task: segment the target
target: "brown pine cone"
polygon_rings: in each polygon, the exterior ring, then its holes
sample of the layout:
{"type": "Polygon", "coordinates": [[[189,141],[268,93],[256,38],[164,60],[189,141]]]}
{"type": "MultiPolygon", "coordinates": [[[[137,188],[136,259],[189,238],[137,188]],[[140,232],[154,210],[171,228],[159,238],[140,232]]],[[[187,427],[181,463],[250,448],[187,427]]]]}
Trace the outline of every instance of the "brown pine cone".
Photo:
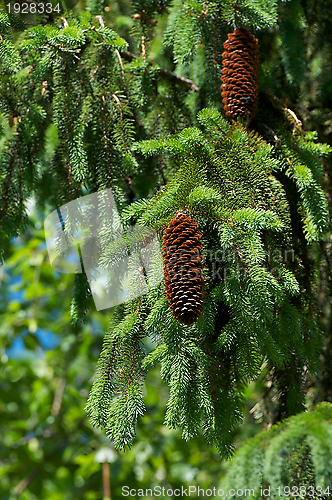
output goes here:
{"type": "Polygon", "coordinates": [[[221,86],[224,106],[227,116],[233,119],[240,117],[249,121],[253,118],[258,100],[258,69],[259,63],[258,58],[259,48],[258,41],[250,32],[243,28],[237,28],[234,32],[228,34],[228,39],[223,45],[225,50],[222,55],[223,59],[223,66],[221,79],[223,83],[221,86]]]}
{"type": "Polygon", "coordinates": [[[203,309],[203,291],[204,287],[201,261],[203,257],[201,253],[202,246],[199,242],[202,235],[197,228],[198,226],[194,219],[187,215],[182,211],[178,211],[170,222],[164,233],[163,242],[164,273],[166,294],[173,316],[180,322],[189,326],[196,322],[203,309]]]}

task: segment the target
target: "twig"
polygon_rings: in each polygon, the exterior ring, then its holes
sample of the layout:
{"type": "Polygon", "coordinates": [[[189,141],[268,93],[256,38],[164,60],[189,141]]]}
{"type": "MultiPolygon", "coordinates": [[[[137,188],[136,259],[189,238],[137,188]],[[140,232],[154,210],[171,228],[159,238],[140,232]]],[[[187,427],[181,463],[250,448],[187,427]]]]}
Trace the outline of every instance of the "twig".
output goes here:
{"type": "Polygon", "coordinates": [[[160,68],[159,71],[160,74],[165,77],[175,81],[187,88],[199,93],[200,91],[199,87],[192,80],[179,76],[172,72],[171,71],[160,68]]]}
{"type": "MultiPolygon", "coordinates": [[[[68,439],[70,439],[86,420],[85,415],[84,418],[80,419],[77,424],[74,431],[73,431],[66,436],[66,439],[58,440],[57,445],[43,458],[43,463],[45,463],[52,458],[53,459],[55,454],[60,451],[62,447],[66,444],[68,439]]],[[[28,475],[23,478],[14,489],[14,495],[19,496],[22,492],[33,480],[37,476],[42,469],[39,467],[34,467],[28,475]]]]}
{"type": "MultiPolygon", "coordinates": [[[[119,99],[115,94],[111,94],[112,96],[119,105],[120,117],[121,122],[123,123],[123,116],[122,109],[122,105],[119,99]]],[[[122,132],[123,141],[125,149],[126,155],[128,152],[128,150],[126,138],[125,133],[123,125],[121,128],[122,132]]]]}
{"type": "Polygon", "coordinates": [[[116,48],[115,51],[115,52],[119,60],[120,65],[121,69],[122,78],[124,86],[125,91],[126,89],[125,76],[124,72],[123,65],[120,53],[119,52],[116,48]]]}
{"type": "Polygon", "coordinates": [[[59,413],[61,407],[63,396],[67,381],[65,377],[61,377],[63,378],[60,378],[58,384],[55,394],[52,407],[51,414],[55,418],[59,413]]]}
{"type": "Polygon", "coordinates": [[[145,44],[146,38],[143,34],[142,37],[142,49],[141,56],[144,60],[146,57],[146,53],[145,44]]]}
{"type": "Polygon", "coordinates": [[[103,487],[103,492],[104,500],[111,500],[111,487],[110,476],[109,463],[106,461],[102,463],[102,467],[103,487]]]}
{"type": "Polygon", "coordinates": [[[60,18],[63,20],[64,27],[65,29],[69,27],[67,20],[63,17],[60,18]]]}
{"type": "Polygon", "coordinates": [[[122,106],[120,101],[118,97],[114,94],[111,94],[112,96],[116,101],[119,105],[120,116],[121,122],[123,119],[122,110],[122,106]]]}
{"type": "Polygon", "coordinates": [[[250,414],[252,414],[264,403],[264,399],[262,399],[254,405],[249,411],[250,414]]]}
{"type": "MultiPolygon", "coordinates": [[[[161,68],[158,69],[160,75],[170,80],[172,80],[178,83],[188,89],[190,89],[196,92],[200,92],[200,91],[199,87],[195,84],[195,82],[189,79],[179,76],[178,76],[174,73],[168,70],[161,68]]],[[[121,51],[121,56],[126,59],[126,60],[131,61],[138,58],[136,55],[126,50],[122,50],[124,51],[121,51]]],[[[152,65],[151,62],[150,65],[152,65]]]]}
{"type": "Polygon", "coordinates": [[[264,127],[273,135],[275,142],[279,145],[281,145],[281,141],[280,140],[273,130],[270,127],[263,123],[264,127]]]}
{"type": "Polygon", "coordinates": [[[101,15],[97,15],[96,18],[99,22],[102,28],[105,28],[104,22],[102,17],[101,15]]]}
{"type": "Polygon", "coordinates": [[[14,495],[19,496],[22,492],[30,483],[36,476],[40,471],[40,469],[38,468],[34,468],[30,473],[21,480],[15,488],[14,491],[14,495]]]}
{"type": "MultiPolygon", "coordinates": [[[[64,391],[67,381],[65,377],[59,379],[57,388],[55,392],[51,413],[52,417],[57,417],[59,413],[62,403],[64,391]]],[[[21,494],[24,489],[30,484],[40,471],[41,470],[36,467],[31,470],[29,474],[22,479],[17,485],[14,490],[14,494],[17,496],[21,494]]],[[[50,452],[45,458],[46,462],[52,455],[53,457],[53,452],[50,452]]],[[[52,425],[51,423],[44,432],[51,429],[52,425]]],[[[49,431],[48,436],[52,435],[49,431]]]]}
{"type": "Polygon", "coordinates": [[[271,128],[266,125],[267,124],[262,123],[265,128],[270,131],[270,132],[273,136],[276,143],[279,147],[284,156],[285,156],[286,160],[293,169],[295,169],[295,167],[291,160],[290,159],[284,152],[282,146],[281,140],[279,138],[271,128]]]}
{"type": "Polygon", "coordinates": [[[105,107],[106,101],[104,96],[102,96],[103,104],[101,107],[101,111],[103,127],[103,139],[106,156],[106,161],[108,172],[108,179],[111,186],[111,172],[110,157],[108,145],[108,141],[106,127],[106,119],[104,111],[105,107]]]}
{"type": "Polygon", "coordinates": [[[295,129],[296,127],[300,127],[302,126],[302,122],[296,115],[292,110],[286,107],[285,106],[279,98],[270,92],[267,92],[271,99],[277,103],[278,107],[282,109],[283,111],[288,113],[294,120],[293,134],[294,136],[295,129]]]}

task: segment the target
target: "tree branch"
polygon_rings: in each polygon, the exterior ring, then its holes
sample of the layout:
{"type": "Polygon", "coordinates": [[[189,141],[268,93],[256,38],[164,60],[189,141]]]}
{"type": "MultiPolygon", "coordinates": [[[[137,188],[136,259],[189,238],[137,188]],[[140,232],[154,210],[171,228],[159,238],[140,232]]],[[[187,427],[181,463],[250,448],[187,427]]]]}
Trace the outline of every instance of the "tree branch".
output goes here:
{"type": "MultiPolygon", "coordinates": [[[[195,82],[189,79],[179,76],[178,76],[174,73],[168,70],[161,68],[159,68],[159,72],[160,76],[175,82],[181,85],[187,89],[192,90],[199,93],[200,91],[199,87],[195,84],[195,82]]],[[[136,55],[126,50],[124,50],[120,52],[122,57],[127,60],[131,61],[138,58],[136,55]]]]}

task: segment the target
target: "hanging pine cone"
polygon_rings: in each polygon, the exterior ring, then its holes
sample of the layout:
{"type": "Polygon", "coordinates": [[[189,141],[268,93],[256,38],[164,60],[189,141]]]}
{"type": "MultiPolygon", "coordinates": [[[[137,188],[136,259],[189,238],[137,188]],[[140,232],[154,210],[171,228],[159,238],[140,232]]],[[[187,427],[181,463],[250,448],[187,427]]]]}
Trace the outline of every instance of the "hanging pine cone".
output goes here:
{"type": "Polygon", "coordinates": [[[223,59],[223,66],[221,79],[223,83],[221,86],[224,108],[228,117],[236,119],[240,117],[249,121],[253,118],[258,98],[258,56],[259,48],[258,41],[250,32],[243,28],[241,29],[237,28],[233,33],[228,34],[228,39],[223,45],[225,50],[222,55],[223,59]]]}
{"type": "Polygon", "coordinates": [[[163,240],[164,273],[165,281],[166,295],[173,315],[178,321],[187,325],[192,325],[198,318],[201,314],[203,309],[203,290],[204,286],[202,272],[202,266],[201,261],[203,257],[201,253],[202,246],[199,242],[202,235],[197,229],[197,224],[194,219],[188,216],[182,211],[178,211],[170,222],[164,233],[163,240]]]}

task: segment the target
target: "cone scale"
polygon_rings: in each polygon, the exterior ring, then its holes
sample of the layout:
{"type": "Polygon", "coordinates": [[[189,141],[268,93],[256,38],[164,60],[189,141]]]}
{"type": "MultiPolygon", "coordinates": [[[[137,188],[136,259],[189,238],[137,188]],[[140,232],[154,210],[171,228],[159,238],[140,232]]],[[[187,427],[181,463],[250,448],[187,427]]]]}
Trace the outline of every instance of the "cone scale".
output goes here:
{"type": "Polygon", "coordinates": [[[224,42],[223,62],[223,66],[221,79],[223,83],[221,86],[224,108],[227,116],[234,120],[240,117],[250,122],[255,113],[258,97],[258,69],[259,63],[258,58],[259,48],[258,41],[250,32],[243,28],[237,28],[234,32],[228,34],[228,40],[224,42]]]}
{"type": "Polygon", "coordinates": [[[166,295],[171,310],[174,317],[180,322],[189,326],[196,322],[203,310],[203,291],[204,287],[201,261],[203,257],[201,253],[202,245],[198,242],[202,236],[194,219],[187,215],[182,211],[178,211],[170,222],[163,235],[163,248],[164,272],[166,295]]]}

